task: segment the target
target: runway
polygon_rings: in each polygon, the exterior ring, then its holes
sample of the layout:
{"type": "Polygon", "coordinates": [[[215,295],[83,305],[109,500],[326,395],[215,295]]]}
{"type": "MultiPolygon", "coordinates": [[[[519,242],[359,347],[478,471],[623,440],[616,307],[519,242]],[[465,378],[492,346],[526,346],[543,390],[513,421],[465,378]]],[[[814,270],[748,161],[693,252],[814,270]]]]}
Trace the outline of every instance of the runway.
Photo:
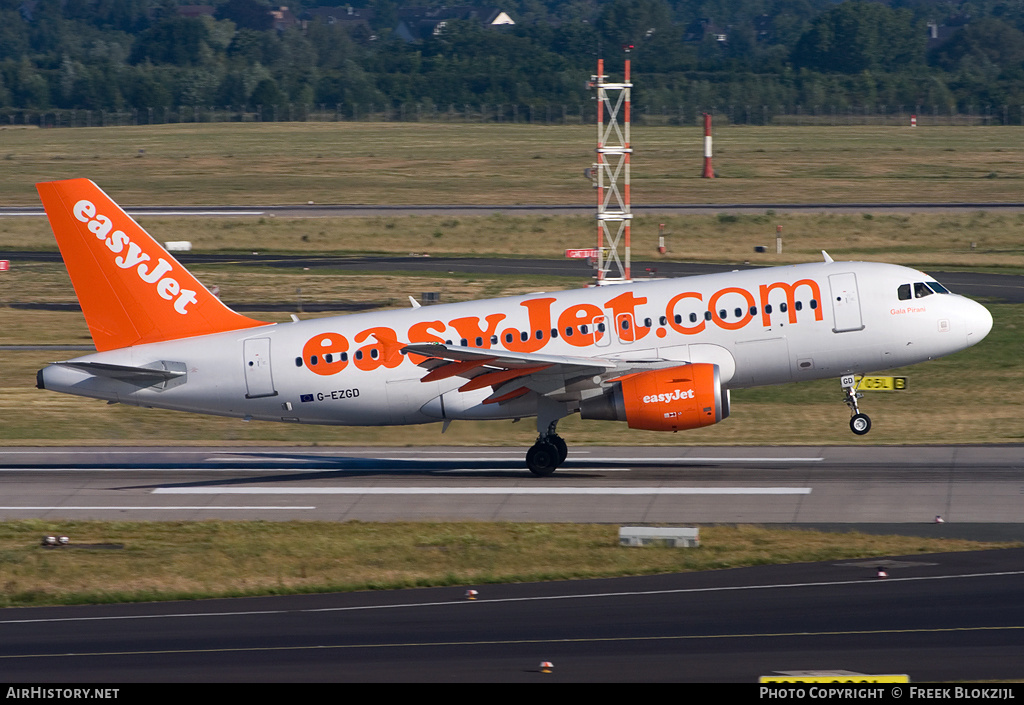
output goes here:
{"type": "MultiPolygon", "coordinates": [[[[1019,596],[1024,586],[1023,549],[788,565],[618,579],[478,586],[479,600],[465,600],[466,587],[123,605],[0,610],[0,669],[10,682],[127,684],[185,682],[755,682],[760,675],[813,671],[908,674],[913,682],[1019,679],[1023,674],[1024,612],[1019,596]],[[555,664],[553,673],[541,673],[542,660],[555,664]]],[[[1,520],[39,516],[58,531],[61,519],[325,519],[329,520],[488,519],[507,521],[712,523],[739,522],[995,540],[1024,540],[1024,471],[1021,446],[665,447],[615,448],[580,446],[552,477],[536,478],[523,468],[522,448],[284,448],[7,448],[0,450],[1,520]]]]}
{"type": "Polygon", "coordinates": [[[564,465],[550,478],[534,478],[524,467],[525,448],[426,447],[422,448],[235,448],[7,448],[0,450],[1,518],[190,520],[201,519],[294,519],[387,521],[420,519],[621,523],[759,523],[803,525],[885,525],[940,536],[972,534],[1024,539],[1024,455],[1020,446],[662,447],[574,447],[564,465]]]}
{"type": "MultiPolygon", "coordinates": [[[[697,573],[599,580],[478,586],[478,600],[465,600],[465,587],[148,604],[0,610],[0,671],[10,683],[349,682],[756,682],[760,675],[813,671],[908,675],[912,682],[1019,680],[1024,646],[1023,549],[758,567],[697,573]],[[885,565],[891,577],[876,578],[877,566],[885,565]],[[554,665],[551,673],[540,672],[544,661],[554,665]]],[[[128,686],[121,698],[137,692],[128,686]]]]}

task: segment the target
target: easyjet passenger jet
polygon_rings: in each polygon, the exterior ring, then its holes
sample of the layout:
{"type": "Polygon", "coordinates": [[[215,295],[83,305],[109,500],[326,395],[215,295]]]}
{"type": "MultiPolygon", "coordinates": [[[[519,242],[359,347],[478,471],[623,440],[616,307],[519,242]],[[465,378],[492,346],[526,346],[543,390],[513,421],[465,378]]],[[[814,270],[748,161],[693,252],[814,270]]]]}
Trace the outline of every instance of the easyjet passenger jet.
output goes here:
{"type": "Polygon", "coordinates": [[[982,340],[992,328],[992,316],[983,306],[951,292],[922,272],[896,265],[833,261],[825,252],[823,262],[424,307],[273,324],[250,319],[227,308],[90,180],[77,179],[37,185],[98,352],[48,366],[39,372],[37,387],[139,406],[302,424],[393,425],[536,416],[539,438],[525,458],[535,475],[549,475],[566,459],[567,445],[556,433],[557,421],[578,411],[582,418],[625,421],[631,428],[676,431],[715,424],[728,416],[730,389],[833,377],[842,379],[854,434],[867,434],[871,420],[859,411],[853,375],[908,365],[960,351],[982,340]]]}

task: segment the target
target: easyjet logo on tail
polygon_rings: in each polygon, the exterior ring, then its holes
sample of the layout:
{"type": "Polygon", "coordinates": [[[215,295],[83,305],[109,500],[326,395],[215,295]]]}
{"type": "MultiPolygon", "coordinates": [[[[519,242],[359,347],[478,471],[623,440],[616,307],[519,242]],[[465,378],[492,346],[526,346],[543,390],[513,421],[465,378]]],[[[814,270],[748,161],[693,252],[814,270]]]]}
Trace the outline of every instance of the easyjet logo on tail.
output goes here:
{"type": "Polygon", "coordinates": [[[88,230],[104,243],[112,254],[117,255],[113,260],[116,266],[126,270],[134,268],[139,278],[145,283],[154,287],[159,296],[168,301],[173,301],[174,311],[186,316],[189,312],[187,305],[197,303],[196,291],[182,288],[176,279],[168,275],[173,272],[173,265],[161,256],[153,266],[150,256],[122,230],[114,229],[114,225],[110,218],[97,212],[96,206],[90,201],[84,199],[77,202],[72,210],[77,220],[87,224],[88,230]]]}

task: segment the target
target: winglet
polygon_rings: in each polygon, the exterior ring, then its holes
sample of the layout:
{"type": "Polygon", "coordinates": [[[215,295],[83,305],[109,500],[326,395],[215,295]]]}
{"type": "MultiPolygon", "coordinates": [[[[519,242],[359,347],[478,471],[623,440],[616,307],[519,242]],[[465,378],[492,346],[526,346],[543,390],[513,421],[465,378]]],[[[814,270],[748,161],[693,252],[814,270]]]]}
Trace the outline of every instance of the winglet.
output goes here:
{"type": "Polygon", "coordinates": [[[259,326],[267,324],[234,312],[213,295],[95,184],[86,178],[36,184],[95,344],[99,351],[259,326]]]}

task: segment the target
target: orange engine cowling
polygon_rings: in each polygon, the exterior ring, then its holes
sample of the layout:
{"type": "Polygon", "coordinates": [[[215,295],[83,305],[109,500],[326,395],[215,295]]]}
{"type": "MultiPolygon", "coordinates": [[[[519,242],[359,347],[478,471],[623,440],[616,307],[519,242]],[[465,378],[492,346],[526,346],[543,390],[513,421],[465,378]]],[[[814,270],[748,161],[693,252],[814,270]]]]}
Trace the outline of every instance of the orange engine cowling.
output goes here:
{"type": "Polygon", "coordinates": [[[626,421],[630,428],[663,431],[677,431],[712,425],[729,416],[729,391],[722,388],[718,365],[703,363],[695,363],[675,367],[638,373],[623,378],[602,396],[583,400],[580,409],[581,418],[626,421]]]}

